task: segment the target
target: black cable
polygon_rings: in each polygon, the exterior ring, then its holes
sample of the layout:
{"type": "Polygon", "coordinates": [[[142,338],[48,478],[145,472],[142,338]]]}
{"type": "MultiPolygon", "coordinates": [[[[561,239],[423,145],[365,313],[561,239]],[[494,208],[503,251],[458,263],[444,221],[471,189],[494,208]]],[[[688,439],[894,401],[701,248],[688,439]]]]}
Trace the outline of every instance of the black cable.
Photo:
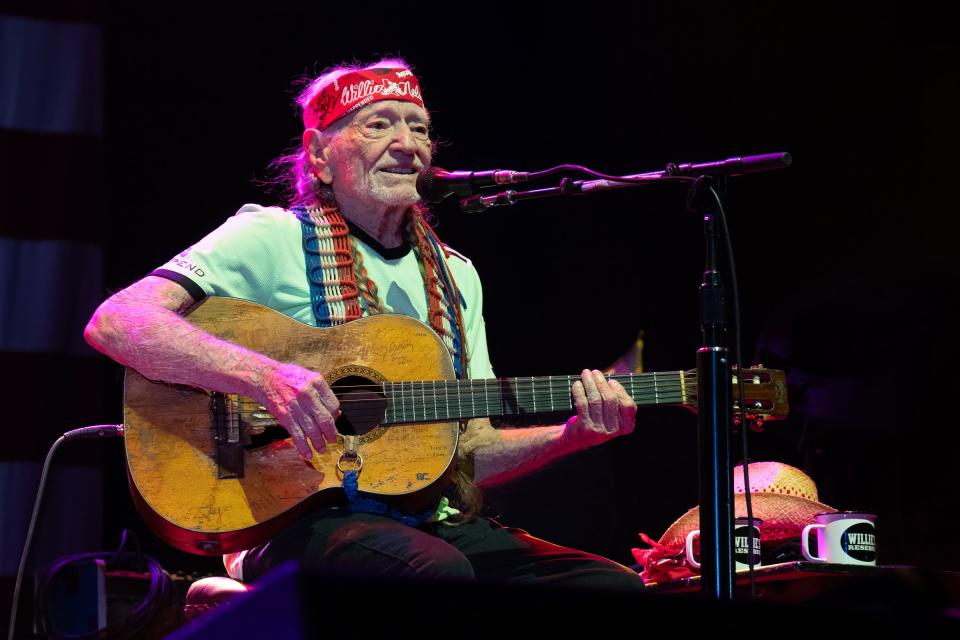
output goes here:
{"type": "Polygon", "coordinates": [[[33,511],[27,531],[26,538],[15,581],[8,632],[8,640],[14,640],[17,612],[17,608],[22,581],[28,555],[35,529],[44,490],[52,458],[58,447],[66,438],[61,435],[54,443],[48,452],[42,470],[33,511]]]}
{"type": "Polygon", "coordinates": [[[146,624],[152,620],[159,609],[167,604],[174,595],[171,578],[156,560],[141,554],[139,550],[131,552],[118,551],[112,552],[90,552],[63,557],[53,562],[43,573],[37,585],[38,618],[44,625],[44,631],[54,638],[68,640],[89,640],[108,637],[117,638],[126,637],[135,638],[146,624]],[[79,634],[63,634],[58,632],[51,620],[51,613],[48,606],[52,586],[58,574],[68,566],[103,559],[107,567],[132,571],[146,571],[150,576],[150,585],[142,601],[129,615],[120,626],[79,634]]]}
{"type": "Polygon", "coordinates": [[[97,438],[123,434],[123,425],[96,425],[89,427],[85,427],[67,432],[56,440],[48,452],[43,465],[35,502],[27,532],[15,581],[8,632],[8,640],[13,640],[15,633],[18,601],[27,560],[37,521],[50,466],[54,454],[60,445],[66,440],[84,438],[97,438]]]}
{"type": "Polygon", "coordinates": [[[729,280],[731,292],[731,303],[733,315],[734,358],[736,367],[738,384],[738,401],[741,417],[741,434],[746,511],[749,521],[747,539],[748,573],[750,581],[750,599],[756,599],[756,579],[753,558],[753,516],[748,467],[748,431],[746,407],[744,403],[744,374],[741,355],[741,324],[739,295],[732,241],[721,199],[713,186],[708,186],[709,190],[715,200],[725,241],[730,273],[729,280]]]}

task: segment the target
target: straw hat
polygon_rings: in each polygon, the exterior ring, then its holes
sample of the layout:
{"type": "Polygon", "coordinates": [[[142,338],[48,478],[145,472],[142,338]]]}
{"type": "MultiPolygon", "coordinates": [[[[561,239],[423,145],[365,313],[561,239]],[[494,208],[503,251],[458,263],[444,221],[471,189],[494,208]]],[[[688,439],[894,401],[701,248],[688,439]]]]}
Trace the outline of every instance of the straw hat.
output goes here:
{"type": "MultiPolygon", "coordinates": [[[[824,512],[834,512],[834,508],[818,501],[817,488],[812,479],[799,469],[779,462],[758,462],[749,464],[753,517],[761,520],[761,537],[765,544],[799,537],[803,527],[812,522],[814,515],[824,512]]],[[[662,545],[683,545],[687,534],[691,531],[699,528],[699,507],[693,507],[669,527],[658,542],[662,545]]],[[[745,485],[742,465],[734,467],[734,487],[735,517],[746,517],[745,485]]]]}

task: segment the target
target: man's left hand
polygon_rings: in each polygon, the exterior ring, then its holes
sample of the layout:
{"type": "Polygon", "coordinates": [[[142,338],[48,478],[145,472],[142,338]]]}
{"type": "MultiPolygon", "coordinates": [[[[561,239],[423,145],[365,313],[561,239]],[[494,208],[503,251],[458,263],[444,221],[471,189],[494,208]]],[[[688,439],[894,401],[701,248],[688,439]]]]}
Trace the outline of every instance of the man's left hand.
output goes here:
{"type": "Polygon", "coordinates": [[[563,439],[574,449],[583,449],[605,441],[616,436],[628,434],[633,431],[637,406],[632,398],[616,380],[607,380],[603,373],[597,370],[584,370],[581,375],[581,380],[574,383],[572,389],[573,402],[578,414],[568,420],[563,431],[563,439]]]}

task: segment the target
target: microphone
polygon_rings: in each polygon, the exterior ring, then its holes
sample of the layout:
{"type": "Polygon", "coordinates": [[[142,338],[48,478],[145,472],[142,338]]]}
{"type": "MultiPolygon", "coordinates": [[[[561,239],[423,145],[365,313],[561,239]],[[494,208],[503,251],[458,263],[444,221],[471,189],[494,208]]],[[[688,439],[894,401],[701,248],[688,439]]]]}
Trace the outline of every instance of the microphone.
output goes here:
{"type": "Polygon", "coordinates": [[[701,163],[687,163],[668,166],[667,174],[675,176],[681,175],[694,176],[708,175],[719,176],[729,176],[733,177],[751,173],[774,170],[789,167],[792,163],[791,153],[782,152],[758,155],[732,157],[725,160],[701,163]]]}
{"type": "Polygon", "coordinates": [[[482,188],[506,184],[512,184],[529,180],[529,173],[506,170],[468,171],[448,171],[433,165],[420,173],[416,182],[416,188],[421,197],[428,202],[439,202],[450,195],[469,196],[482,188]]]}

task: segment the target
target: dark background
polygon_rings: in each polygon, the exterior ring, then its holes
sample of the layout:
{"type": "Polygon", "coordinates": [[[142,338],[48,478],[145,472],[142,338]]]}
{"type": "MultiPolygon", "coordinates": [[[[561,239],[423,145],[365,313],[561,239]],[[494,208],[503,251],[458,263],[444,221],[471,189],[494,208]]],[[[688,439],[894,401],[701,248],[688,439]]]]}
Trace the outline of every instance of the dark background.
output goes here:
{"type": "MultiPolygon", "coordinates": [[[[793,415],[751,438],[751,459],[784,461],[806,469],[818,483],[821,500],[838,508],[877,512],[882,562],[960,569],[955,469],[958,449],[951,333],[958,267],[953,252],[956,202],[952,163],[960,104],[957,41],[945,18],[912,4],[881,2],[842,7],[804,3],[695,4],[662,2],[615,8],[594,3],[510,5],[351,4],[345,8],[265,3],[258,8],[152,5],[148,12],[116,3],[105,11],[107,222],[104,238],[106,280],[111,291],[126,286],[200,238],[246,202],[277,203],[259,184],[270,161],[297,141],[302,128],[292,109],[293,80],[338,62],[398,53],[415,66],[442,146],[434,161],[447,168],[536,170],[572,162],[610,173],[650,172],[673,162],[705,161],[746,154],[789,150],[795,162],[787,171],[743,177],[729,183],[725,199],[736,256],[742,302],[744,358],[788,371],[793,415]]],[[[492,361],[500,376],[572,373],[609,364],[645,330],[647,371],[692,368],[699,343],[697,292],[703,268],[702,224],[684,209],[683,188],[662,186],[572,199],[533,202],[467,217],[450,202],[436,207],[439,236],[473,260],[485,284],[485,312],[492,361]]],[[[492,513],[539,536],[629,562],[640,530],[656,538],[697,500],[696,416],[680,408],[641,411],[636,433],[573,457],[487,496],[492,513]]],[[[140,530],[145,549],[169,568],[215,566],[169,550],[142,526],[127,495],[119,445],[112,445],[106,538],[115,542],[123,525],[140,530]]],[[[113,367],[105,387],[106,404],[120,420],[120,367],[113,367]]]]}

